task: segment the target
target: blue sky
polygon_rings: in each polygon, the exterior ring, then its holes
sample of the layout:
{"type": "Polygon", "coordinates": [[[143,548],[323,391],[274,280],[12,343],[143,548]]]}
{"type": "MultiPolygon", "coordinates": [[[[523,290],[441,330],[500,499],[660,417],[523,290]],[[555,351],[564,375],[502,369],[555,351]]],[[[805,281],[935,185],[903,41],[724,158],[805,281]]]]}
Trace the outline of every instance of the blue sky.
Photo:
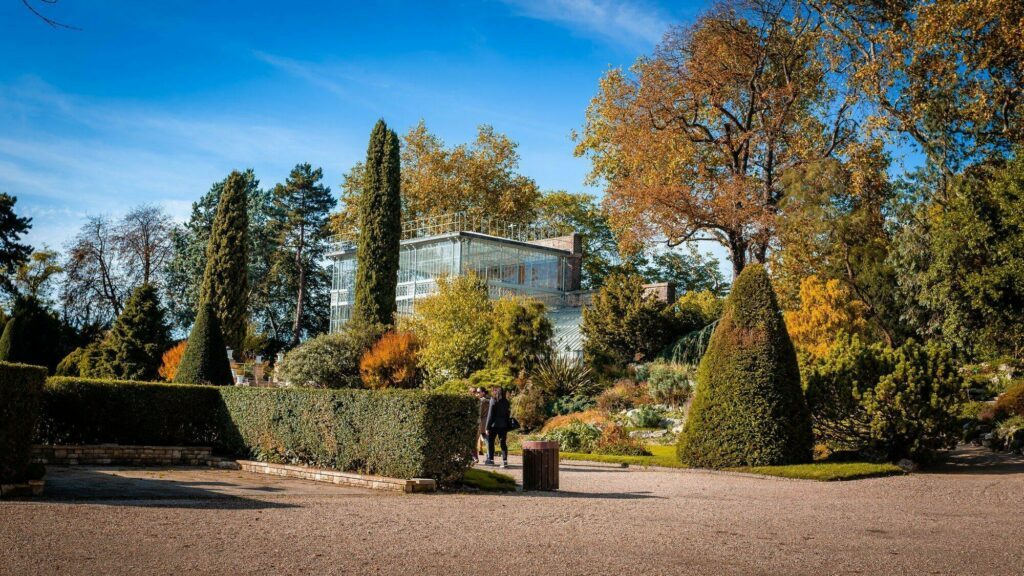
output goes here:
{"type": "Polygon", "coordinates": [[[82,30],[52,30],[13,0],[0,4],[0,190],[18,196],[18,211],[34,218],[30,242],[58,247],[73,235],[87,214],[117,215],[140,203],[159,203],[178,219],[184,219],[193,200],[233,169],[253,167],[265,187],[283,180],[294,163],[309,162],[324,169],[326,183],[336,190],[344,172],[364,156],[369,130],[380,116],[402,133],[421,119],[448,143],[464,142],[474,137],[477,125],[487,123],[520,142],[521,170],[545,188],[582,191],[589,161],[573,157],[570,132],[581,126],[586,105],[596,90],[598,79],[609,67],[629,65],[638,55],[650,52],[668,25],[692,20],[704,2],[660,4],[645,0],[497,0],[478,2],[309,2],[150,2],[62,0],[54,6],[35,4],[46,14],[82,30]]]}

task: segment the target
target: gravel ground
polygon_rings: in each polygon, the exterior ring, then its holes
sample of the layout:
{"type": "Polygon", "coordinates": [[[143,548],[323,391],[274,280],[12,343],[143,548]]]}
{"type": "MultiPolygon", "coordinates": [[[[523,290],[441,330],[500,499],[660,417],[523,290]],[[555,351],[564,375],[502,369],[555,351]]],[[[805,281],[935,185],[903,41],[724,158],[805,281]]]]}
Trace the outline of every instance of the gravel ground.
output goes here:
{"type": "Polygon", "coordinates": [[[467,494],[395,495],[236,472],[199,469],[50,468],[46,499],[0,502],[0,574],[639,574],[1024,574],[1024,460],[994,460],[978,451],[959,452],[954,464],[936,472],[850,482],[820,483],[701,471],[627,469],[563,462],[560,493],[501,495],[467,494]]]}

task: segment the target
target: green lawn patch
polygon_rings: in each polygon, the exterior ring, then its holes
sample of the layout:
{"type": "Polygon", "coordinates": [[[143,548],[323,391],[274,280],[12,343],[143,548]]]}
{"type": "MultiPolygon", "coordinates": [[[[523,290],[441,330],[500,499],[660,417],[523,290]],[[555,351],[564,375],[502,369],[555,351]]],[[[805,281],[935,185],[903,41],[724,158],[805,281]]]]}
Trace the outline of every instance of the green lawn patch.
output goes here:
{"type": "Polygon", "coordinates": [[[894,464],[861,462],[818,462],[814,463],[782,466],[767,466],[735,468],[730,470],[736,471],[771,476],[822,481],[833,481],[852,480],[903,474],[902,470],[894,464]]]}
{"type": "Polygon", "coordinates": [[[490,492],[508,492],[515,491],[516,485],[514,478],[508,475],[474,468],[469,468],[465,473],[462,483],[464,486],[490,492]]]}
{"type": "Polygon", "coordinates": [[[560,458],[564,460],[572,460],[622,464],[633,466],[652,466],[678,468],[688,467],[679,462],[676,456],[676,449],[674,445],[647,445],[647,449],[653,454],[649,456],[626,456],[580,453],[560,453],[560,458]]]}

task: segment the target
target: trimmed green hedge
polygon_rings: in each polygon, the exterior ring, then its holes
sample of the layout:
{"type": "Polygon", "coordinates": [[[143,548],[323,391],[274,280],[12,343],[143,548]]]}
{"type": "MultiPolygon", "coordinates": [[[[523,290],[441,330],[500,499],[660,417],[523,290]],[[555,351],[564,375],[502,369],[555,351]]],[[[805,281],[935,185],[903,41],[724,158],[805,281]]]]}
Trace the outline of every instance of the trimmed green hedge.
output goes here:
{"type": "Polygon", "coordinates": [[[43,401],[43,414],[39,429],[39,438],[43,443],[62,444],[88,444],[111,443],[127,445],[203,446],[220,446],[225,415],[222,400],[216,387],[184,384],[161,384],[133,381],[121,381],[52,376],[46,383],[43,401]]]}
{"type": "Polygon", "coordinates": [[[164,445],[207,445],[224,452],[270,462],[301,464],[404,478],[427,477],[446,480],[459,476],[468,464],[476,434],[477,405],[474,398],[404,390],[328,390],[297,388],[255,388],[103,381],[74,378],[52,378],[46,386],[41,441],[59,443],[104,443],[164,445]]]}
{"type": "Polygon", "coordinates": [[[19,483],[25,480],[31,459],[32,434],[40,414],[40,401],[47,372],[45,367],[0,362],[0,483],[19,483]]]}

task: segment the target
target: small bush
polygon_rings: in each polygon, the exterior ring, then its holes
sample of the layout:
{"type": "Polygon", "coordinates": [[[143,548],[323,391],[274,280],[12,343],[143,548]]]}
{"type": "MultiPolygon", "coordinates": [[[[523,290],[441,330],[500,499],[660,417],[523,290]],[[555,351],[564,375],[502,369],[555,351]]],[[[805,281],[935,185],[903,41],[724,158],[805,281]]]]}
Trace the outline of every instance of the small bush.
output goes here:
{"type": "Polygon", "coordinates": [[[596,401],[593,397],[586,395],[574,395],[570,396],[564,396],[556,398],[548,407],[549,414],[556,416],[569,414],[588,410],[596,406],[596,401]]]}
{"type": "Polygon", "coordinates": [[[55,368],[61,358],[62,330],[60,320],[34,297],[17,297],[14,303],[11,317],[7,322],[0,336],[0,361],[5,362],[44,366],[51,370],[55,368]]]}
{"type": "MultiPolygon", "coordinates": [[[[164,352],[161,359],[161,365],[158,371],[158,375],[164,380],[168,382],[173,381],[187,345],[187,341],[181,341],[164,352]]],[[[58,371],[58,375],[73,375],[71,374],[60,374],[58,371]]]]}
{"type": "Polygon", "coordinates": [[[417,361],[419,342],[411,332],[387,332],[363,356],[360,362],[360,375],[364,385],[372,389],[395,388],[417,388],[421,382],[417,361]]]}
{"type": "Polygon", "coordinates": [[[524,430],[531,430],[541,427],[548,417],[547,408],[550,398],[544,391],[536,387],[528,385],[511,399],[511,406],[512,414],[520,423],[524,430]]]}
{"type": "Polygon", "coordinates": [[[692,373],[690,367],[659,361],[648,364],[648,377],[647,382],[648,392],[654,401],[675,406],[683,405],[690,396],[690,380],[692,373]]]}
{"type": "Polygon", "coordinates": [[[548,433],[561,428],[565,427],[574,422],[581,422],[601,427],[613,424],[607,413],[599,410],[589,410],[581,412],[552,417],[548,421],[544,423],[541,433],[548,433]]]}
{"type": "Polygon", "coordinates": [[[635,427],[642,428],[655,428],[660,427],[661,423],[664,418],[663,412],[649,405],[645,405],[631,410],[627,413],[630,424],[635,427]]]}
{"type": "Polygon", "coordinates": [[[488,344],[488,366],[508,369],[512,374],[519,375],[531,372],[537,364],[552,356],[553,327],[542,302],[532,299],[519,296],[506,296],[493,303],[493,317],[488,344]]]}
{"type": "Polygon", "coordinates": [[[470,389],[481,387],[489,391],[494,387],[499,387],[508,392],[519,390],[520,384],[507,370],[499,369],[483,369],[475,372],[467,378],[450,380],[433,390],[438,393],[459,394],[465,393],[470,389]]]}
{"type": "Polygon", "coordinates": [[[647,449],[642,441],[630,437],[624,428],[613,424],[603,427],[601,435],[593,452],[597,454],[627,456],[650,456],[651,452],[647,449]]]}
{"type": "Polygon", "coordinates": [[[33,435],[40,413],[42,392],[47,373],[45,367],[0,362],[0,483],[19,483],[28,479],[33,435]]]}
{"type": "Polygon", "coordinates": [[[630,380],[621,380],[601,393],[597,399],[597,405],[599,409],[611,412],[617,412],[630,409],[638,405],[650,403],[650,398],[647,392],[646,386],[637,384],[630,380]]]}
{"type": "Polygon", "coordinates": [[[359,372],[359,362],[364,352],[364,342],[360,341],[352,331],[345,331],[340,333],[324,334],[311,339],[290,351],[284,357],[279,367],[279,379],[293,386],[319,388],[348,388],[361,387],[362,383],[359,372]]]}
{"type": "Polygon", "coordinates": [[[892,461],[907,458],[923,463],[934,460],[939,450],[953,447],[961,432],[960,405],[964,398],[964,380],[947,352],[934,347],[927,347],[911,342],[895,349],[879,344],[869,346],[856,337],[840,339],[825,359],[808,367],[806,371],[807,395],[818,439],[834,450],[859,450],[868,458],[892,461]]]}
{"type": "Polygon", "coordinates": [[[994,409],[996,419],[1001,419],[1014,416],[1024,416],[1024,381],[1018,381],[1006,389],[1008,390],[997,398],[994,409]]]}
{"type": "Polygon", "coordinates": [[[593,452],[601,438],[602,432],[597,426],[574,420],[565,426],[558,428],[543,436],[544,440],[559,441],[560,450],[565,452],[588,453],[593,452]]]}
{"type": "Polygon", "coordinates": [[[95,367],[101,359],[102,353],[100,346],[100,342],[95,342],[86,346],[77,348],[70,353],[58,363],[55,371],[55,375],[60,376],[79,377],[87,374],[91,374],[95,367]]]}
{"type": "Polygon", "coordinates": [[[593,392],[594,381],[592,369],[579,359],[555,355],[540,361],[530,375],[530,382],[550,394],[557,397],[580,395],[585,395],[593,392]]]}

